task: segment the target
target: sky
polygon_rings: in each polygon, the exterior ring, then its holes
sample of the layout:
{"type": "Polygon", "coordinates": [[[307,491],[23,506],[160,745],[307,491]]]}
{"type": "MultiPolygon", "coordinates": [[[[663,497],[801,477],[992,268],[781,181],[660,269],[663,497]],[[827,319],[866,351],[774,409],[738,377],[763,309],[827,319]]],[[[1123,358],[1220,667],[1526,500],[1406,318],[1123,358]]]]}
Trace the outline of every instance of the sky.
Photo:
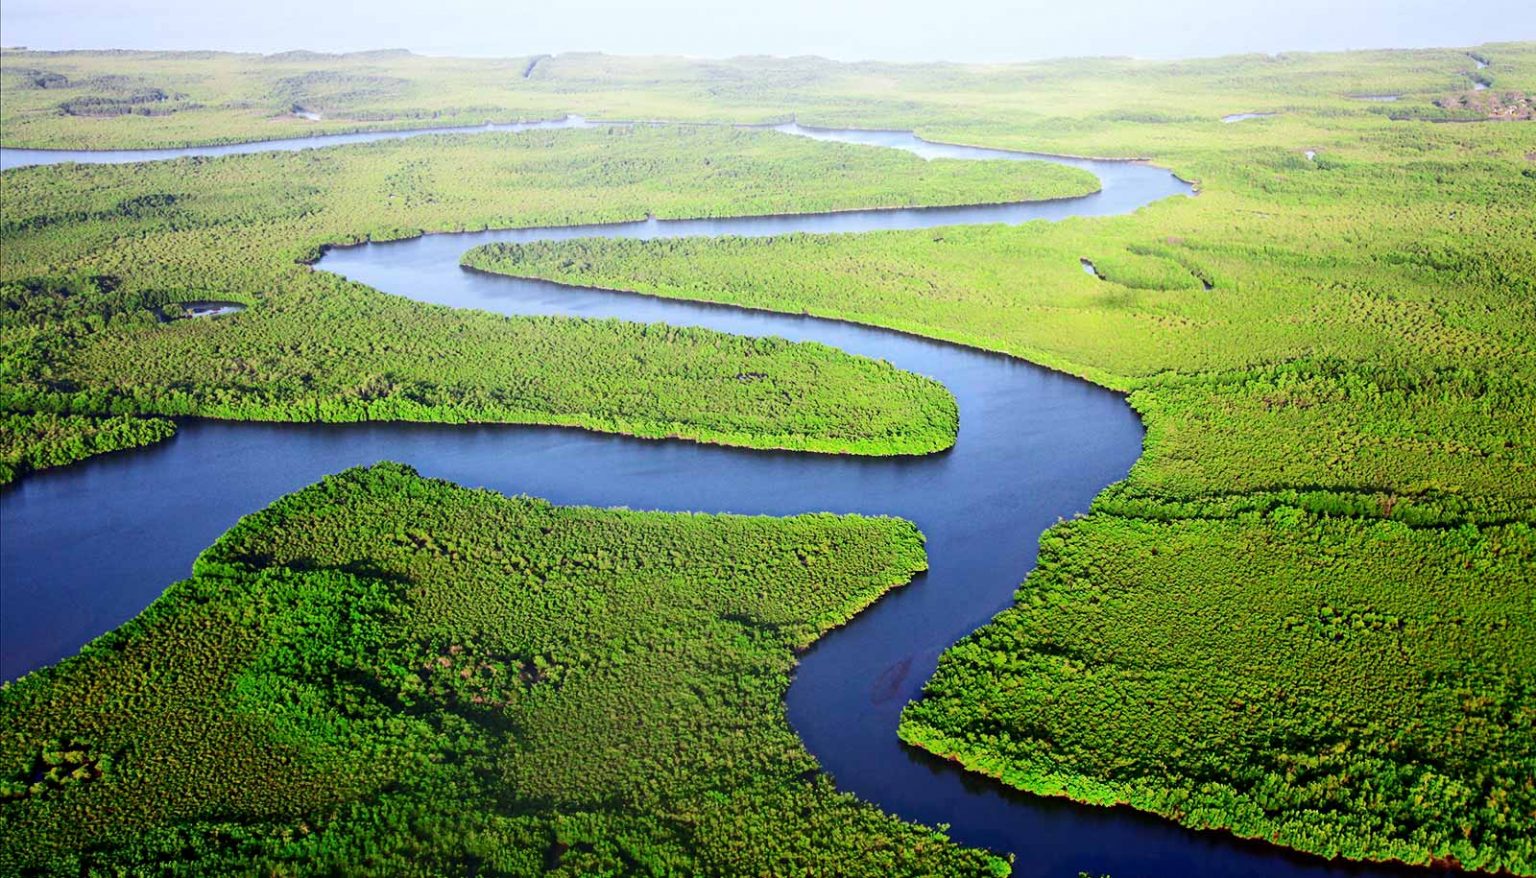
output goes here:
{"type": "Polygon", "coordinates": [[[842,60],[949,61],[1001,61],[1093,55],[1175,58],[1253,52],[1473,45],[1488,41],[1536,39],[1536,0],[1158,0],[954,0],[920,3],[903,0],[775,0],[765,3],[732,3],[704,0],[309,0],[5,0],[0,5],[0,44],[44,48],[212,49],[268,52],[302,49],[331,52],[400,47],[431,55],[509,56],[570,51],[724,57],[743,54],[818,55],[842,60]]]}

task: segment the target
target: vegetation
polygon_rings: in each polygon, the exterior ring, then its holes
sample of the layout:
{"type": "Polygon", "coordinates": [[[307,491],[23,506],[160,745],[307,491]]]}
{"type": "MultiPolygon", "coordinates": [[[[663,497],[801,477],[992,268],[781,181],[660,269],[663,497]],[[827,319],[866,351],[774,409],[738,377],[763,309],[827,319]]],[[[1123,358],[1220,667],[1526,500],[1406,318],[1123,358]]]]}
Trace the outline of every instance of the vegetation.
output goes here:
{"type": "MultiPolygon", "coordinates": [[[[1532,669],[1536,667],[1536,514],[1536,238],[1536,129],[1518,125],[1451,126],[1396,120],[1365,107],[1346,115],[1292,109],[1280,117],[1221,127],[1197,120],[1086,126],[1064,135],[1022,122],[955,128],[947,139],[1002,145],[1102,154],[1135,142],[1202,188],[1200,198],[1169,200],[1125,217],[860,235],[657,241],[586,240],[481,248],[465,258],[478,268],[588,285],[850,319],[1015,354],[1126,391],[1148,427],[1145,451],[1126,484],[1101,497],[1090,517],[1052,530],[1016,608],[953,649],[902,724],[903,739],[1026,790],[1101,804],[1127,803],[1201,828],[1218,828],[1320,854],[1536,873],[1532,669]]],[[[1518,64],[1489,51],[1500,77],[1518,64]]]]}
{"type": "MultiPolygon", "coordinates": [[[[1501,95],[1536,93],[1536,43],[1509,43],[1462,49],[1261,55],[1159,62],[1119,58],[1069,59],[1002,65],[843,63],[813,57],[728,59],[629,58],[587,53],[504,59],[434,59],[399,51],[330,55],[298,51],[266,56],[209,52],[0,52],[0,121],[7,146],[86,148],[164,146],[267,139],[368,129],[392,129],[550,118],[576,112],[593,118],[764,123],[798,118],[808,124],[918,129],[940,135],[989,128],[993,136],[1025,135],[1037,144],[1071,145],[1101,154],[1148,154],[1192,130],[1213,130],[1221,116],[1241,112],[1299,113],[1335,118],[1478,117],[1454,104],[1477,80],[1501,95]],[[160,115],[71,116],[62,106],[89,97],[115,106],[155,92],[164,98],[135,105],[160,115]],[[1360,100],[1373,94],[1398,97],[1391,103],[1360,100]]],[[[1284,116],[1227,128],[1251,128],[1235,135],[1247,138],[1284,121],[1284,116]]]]}
{"type": "Polygon", "coordinates": [[[1031,792],[1105,805],[1126,803],[1201,828],[1218,828],[1336,857],[1454,860],[1467,868],[1528,874],[1536,867],[1532,815],[1536,810],[1536,701],[1530,670],[1536,663],[1532,611],[1536,604],[1536,533],[1528,523],[1415,527],[1399,521],[1319,512],[1271,498],[1268,510],[1160,509],[1143,499],[1137,517],[1102,500],[1095,514],[1049,531],[1017,605],[946,653],[922,700],[907,707],[902,739],[1031,792]]]}
{"type": "MultiPolygon", "coordinates": [[[[857,320],[1010,353],[1126,391],[1148,425],[1146,452],[1127,481],[1098,499],[1090,516],[1050,531],[1017,606],[946,654],[925,698],[907,710],[903,738],[1024,789],[1098,803],[1126,802],[1180,821],[1326,854],[1536,874],[1533,731],[1536,624],[1536,389],[1536,128],[1516,122],[1432,123],[1519,116],[1536,90],[1536,43],[1454,50],[1263,56],[1177,62],[1104,59],[996,66],[841,64],[813,59],[706,61],[571,56],[502,62],[442,62],[404,57],[124,56],[6,52],[0,59],[8,142],[38,145],[141,145],[349,127],[565,114],[914,128],[933,139],[1090,155],[1149,156],[1200,184],[1200,198],[1166,201],[1127,217],[858,236],[795,236],[759,241],[577,242],[482,250],[467,257],[477,267],[588,284],[857,320]],[[162,116],[62,117],[56,86],[127,68],[138,71],[122,90],[157,88],[201,106],[162,116]],[[320,124],[289,117],[273,82],[318,70],[401,80],[336,90],[320,124]],[[1240,111],[1273,114],[1230,126],[1218,120],[1240,111]]],[[[248,216],[261,187],[320,216],[262,227],[288,262],[349,235],[524,219],[463,193],[458,181],[487,179],[464,162],[468,144],[406,165],[407,146],[178,167],[177,174],[282,167],[230,189],[217,217],[248,216]],[[394,176],[360,195],[340,167],[388,151],[394,176]],[[424,197],[380,210],[378,192],[431,191],[424,197]]],[[[226,321],[177,321],[170,333],[215,332],[257,319],[301,288],[299,270],[191,289],[205,255],[216,278],[268,263],[180,245],[208,240],[179,230],[148,252],[116,241],[101,218],[128,199],[178,191],[146,169],[48,171],[81,184],[39,213],[53,233],[6,226],[7,260],[27,259],[26,277],[137,268],[145,294],[249,300],[253,309],[226,321]]],[[[540,222],[591,215],[618,199],[614,219],[682,199],[694,213],[732,202],[699,197],[682,168],[659,184],[591,189],[580,157],[550,176],[563,188],[520,194],[540,222]]],[[[46,776],[86,776],[59,797],[90,791],[95,743],[42,730],[16,752],[46,776]]],[[[780,173],[761,197],[808,191],[782,158],[743,170],[780,173]]],[[[663,157],[662,138],[746,136],[640,130],[629,134],[663,157]]],[[[88,369],[93,361],[74,351],[49,368],[88,369]]]]}
{"type": "Polygon", "coordinates": [[[780,519],[563,508],[422,479],[404,466],[386,464],[329,478],[243,520],[200,557],[192,578],[176,584],[139,617],[58,666],[33,673],[0,690],[0,872],[187,875],[209,873],[435,875],[719,874],[1006,875],[1006,861],[957,847],[940,832],[901,822],[834,789],[787,725],[782,702],[795,652],[926,566],[920,533],[904,520],[823,515],[780,519]]]}
{"type": "Polygon", "coordinates": [[[567,282],[850,319],[1011,353],[1127,391],[1149,426],[1147,449],[1132,479],[1179,497],[1306,486],[1420,493],[1431,490],[1536,499],[1536,240],[1520,232],[1536,222],[1536,170],[1525,157],[1536,137],[1521,126],[1430,126],[1406,137],[1394,123],[1381,122],[1355,146],[1324,154],[1316,163],[1276,147],[1256,154],[1214,145],[1183,158],[1203,184],[1200,198],[1165,201],[1127,217],[857,235],[794,235],[769,239],[581,240],[480,248],[465,258],[476,267],[567,282]],[[1080,257],[1104,267],[1102,280],[1081,271],[1080,257]]]}
{"type": "Polygon", "coordinates": [[[577,320],[499,317],[407,302],[302,266],[328,244],[399,238],[429,231],[736,213],[765,213],[1037,197],[1092,190],[1092,175],[1041,165],[930,163],[889,151],[820,144],[767,132],[643,128],[435,138],[293,154],[269,154],[128,166],[54,166],[7,172],[3,224],[5,259],[0,268],[0,405],[14,411],[86,414],[143,414],[310,421],[398,420],[562,424],[650,437],[678,436],[734,445],[867,454],[921,454],[951,446],[957,423],[953,398],[935,382],[824,347],[730,337],[714,332],[577,320]],[[171,302],[211,299],[246,304],[243,313],[204,320],[163,320],[171,302]]]}
{"type": "Polygon", "coordinates": [[[135,418],[126,416],[94,417],[33,413],[0,412],[0,484],[8,483],[27,471],[71,463],[97,454],[151,444],[169,438],[176,430],[173,422],[160,418],[135,418]]]}

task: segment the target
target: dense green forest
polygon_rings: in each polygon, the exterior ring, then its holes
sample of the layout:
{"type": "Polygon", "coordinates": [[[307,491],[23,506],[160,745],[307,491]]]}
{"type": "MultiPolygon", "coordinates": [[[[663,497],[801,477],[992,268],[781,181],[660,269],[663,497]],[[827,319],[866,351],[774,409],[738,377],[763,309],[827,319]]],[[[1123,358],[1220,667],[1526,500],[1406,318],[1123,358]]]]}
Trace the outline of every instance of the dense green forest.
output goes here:
{"type": "Polygon", "coordinates": [[[1285,499],[1244,497],[1251,509],[1161,508],[1144,498],[1130,511],[1102,501],[1093,515],[1049,531],[1017,605],[947,652],[921,699],[904,712],[902,739],[1026,790],[1104,805],[1129,804],[1201,828],[1215,827],[1301,849],[1350,858],[1451,859],[1468,868],[1529,874],[1536,868],[1532,816],[1536,811],[1536,688],[1533,684],[1536,532],[1528,522],[1418,527],[1372,514],[1343,515],[1335,498],[1321,498],[1322,513],[1285,499]]]}
{"type": "Polygon", "coordinates": [[[386,464],[333,476],[245,519],[200,556],[192,578],[175,584],[139,617],[68,660],[0,690],[0,873],[199,875],[203,874],[540,875],[651,874],[1004,875],[1009,864],[982,852],[958,848],[939,832],[900,821],[835,790],[786,723],[782,700],[796,652],[926,566],[921,535],[904,520],[821,514],[787,518],[686,515],[568,508],[425,480],[404,466],[386,464]]]}
{"type": "MultiPolygon", "coordinates": [[[[1536,750],[1532,750],[1536,651],[1536,289],[1536,127],[1518,124],[1442,125],[1397,121],[1363,110],[1351,117],[1300,113],[1226,126],[1164,125],[1156,158],[1201,185],[1200,197],[1162,202],[1125,217],[860,235],[657,241],[585,240],[480,248],[465,257],[476,268],[582,284],[856,320],[1014,354],[1126,391],[1148,428],[1145,452],[1127,483],[1101,499],[1088,519],[1053,531],[1015,609],[947,654],[924,699],[906,712],[903,739],[1027,790],[1103,804],[1125,802],[1200,827],[1214,827],[1324,854],[1536,872],[1536,750]]],[[[1056,145],[1069,152],[1116,151],[1152,126],[1128,122],[1056,145]]],[[[1037,146],[1042,131],[1024,126],[1006,135],[976,128],[954,138],[994,145],[1037,146]]]]}
{"type": "Polygon", "coordinates": [[[1090,174],[1052,165],[924,161],[891,151],[815,143],[768,132],[709,129],[614,129],[432,138],[323,150],[117,166],[54,166],[7,171],[0,233],[5,255],[0,272],[0,405],[11,411],[87,414],[141,414],[308,421],[396,420],[562,424],[649,437],[675,436],[743,446],[868,454],[920,454],[951,446],[957,423],[953,397],[932,381],[818,345],[744,339],[707,331],[564,319],[500,317],[408,302],[306,267],[326,244],[393,239],[431,231],[672,217],[1041,198],[1092,191],[1098,183],[1090,174]],[[166,320],[168,305],[207,298],[244,303],[246,312],[213,318],[166,320]]]}
{"type": "Polygon", "coordinates": [[[0,412],[0,484],[8,483],[27,471],[71,463],[97,454],[151,444],[175,435],[175,424],[163,418],[137,418],[126,416],[93,417],[44,413],[0,412]]]}

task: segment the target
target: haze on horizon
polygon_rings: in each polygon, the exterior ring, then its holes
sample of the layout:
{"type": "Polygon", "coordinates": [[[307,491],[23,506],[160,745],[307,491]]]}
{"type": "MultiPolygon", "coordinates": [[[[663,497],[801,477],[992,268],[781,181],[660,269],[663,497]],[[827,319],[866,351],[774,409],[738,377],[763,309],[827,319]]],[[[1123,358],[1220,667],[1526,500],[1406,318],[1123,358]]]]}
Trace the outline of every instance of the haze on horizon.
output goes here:
{"type": "Polygon", "coordinates": [[[297,49],[335,52],[398,47],[429,55],[510,56],[571,51],[723,57],[746,54],[817,55],[843,60],[934,61],[1018,61],[1053,57],[1121,55],[1169,58],[1260,52],[1459,46],[1536,37],[1536,12],[1527,0],[1486,0],[1475,5],[1444,0],[1288,0],[1165,0],[1157,5],[1131,0],[1064,2],[991,0],[957,3],[791,0],[745,7],[708,0],[656,0],[641,4],[616,0],[511,0],[444,0],[428,5],[402,0],[270,0],[261,4],[212,4],[204,0],[7,0],[0,8],[0,43],[42,49],[101,48],[276,52],[297,49]]]}

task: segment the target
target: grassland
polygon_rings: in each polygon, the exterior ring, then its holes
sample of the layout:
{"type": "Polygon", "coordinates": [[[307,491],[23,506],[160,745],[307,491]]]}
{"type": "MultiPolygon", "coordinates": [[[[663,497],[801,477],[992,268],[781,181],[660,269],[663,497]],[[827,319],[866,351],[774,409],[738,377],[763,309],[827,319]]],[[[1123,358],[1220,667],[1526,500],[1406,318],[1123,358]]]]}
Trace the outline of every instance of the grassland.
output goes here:
{"type": "MultiPolygon", "coordinates": [[[[1536,692],[1529,687],[1536,655],[1536,237],[1536,128],[1522,124],[1444,125],[1393,119],[1368,107],[1341,114],[1278,103],[1293,85],[1278,79],[1272,101],[1232,108],[1285,109],[1283,116],[1228,125],[1197,119],[1055,127],[1005,123],[943,128],[945,140],[1092,154],[1148,154],[1201,186],[1200,198],[1166,201],[1126,217],[860,235],[638,242],[580,241],[477,249],[465,261],[484,270],[866,322],[1013,354],[1125,391],[1148,427],[1145,452],[1126,483],[1100,499],[1089,517],[1051,531],[1017,606],[946,654],[924,697],[904,714],[903,739],[1030,792],[1147,809],[1199,828],[1217,828],[1325,855],[1536,873],[1536,692]]],[[[1529,52],[1508,63],[1490,49],[1491,70],[1515,70],[1529,52]]],[[[1176,95],[1174,71],[1152,86],[1176,95]]]]}
{"type": "Polygon", "coordinates": [[[86,415],[139,414],[300,421],[415,420],[561,424],[648,437],[676,436],[733,445],[866,454],[917,454],[950,446],[958,423],[952,397],[932,381],[821,346],[743,339],[706,331],[563,319],[505,318],[408,302],[307,268],[323,246],[463,229],[745,213],[769,213],[1054,196],[1092,190],[1092,176],[1047,165],[1013,168],[950,162],[939,165],[884,151],[817,144],[773,133],[709,129],[618,129],[412,140],[297,154],[269,154],[130,166],[57,166],[6,173],[0,323],[0,404],[12,411],[86,415]],[[247,304],[243,313],[210,319],[163,319],[168,304],[202,298],[247,304]]]}
{"type": "Polygon", "coordinates": [[[204,874],[517,875],[676,874],[999,875],[1009,866],[988,854],[956,847],[939,832],[899,821],[834,789],[788,726],[781,702],[796,651],[926,566],[920,533],[902,520],[814,515],[783,519],[571,509],[422,479],[406,467],[386,464],[333,476],[243,520],[198,559],[193,578],[175,584],[141,616],[60,664],[0,689],[0,869],[7,874],[204,874]]]}

